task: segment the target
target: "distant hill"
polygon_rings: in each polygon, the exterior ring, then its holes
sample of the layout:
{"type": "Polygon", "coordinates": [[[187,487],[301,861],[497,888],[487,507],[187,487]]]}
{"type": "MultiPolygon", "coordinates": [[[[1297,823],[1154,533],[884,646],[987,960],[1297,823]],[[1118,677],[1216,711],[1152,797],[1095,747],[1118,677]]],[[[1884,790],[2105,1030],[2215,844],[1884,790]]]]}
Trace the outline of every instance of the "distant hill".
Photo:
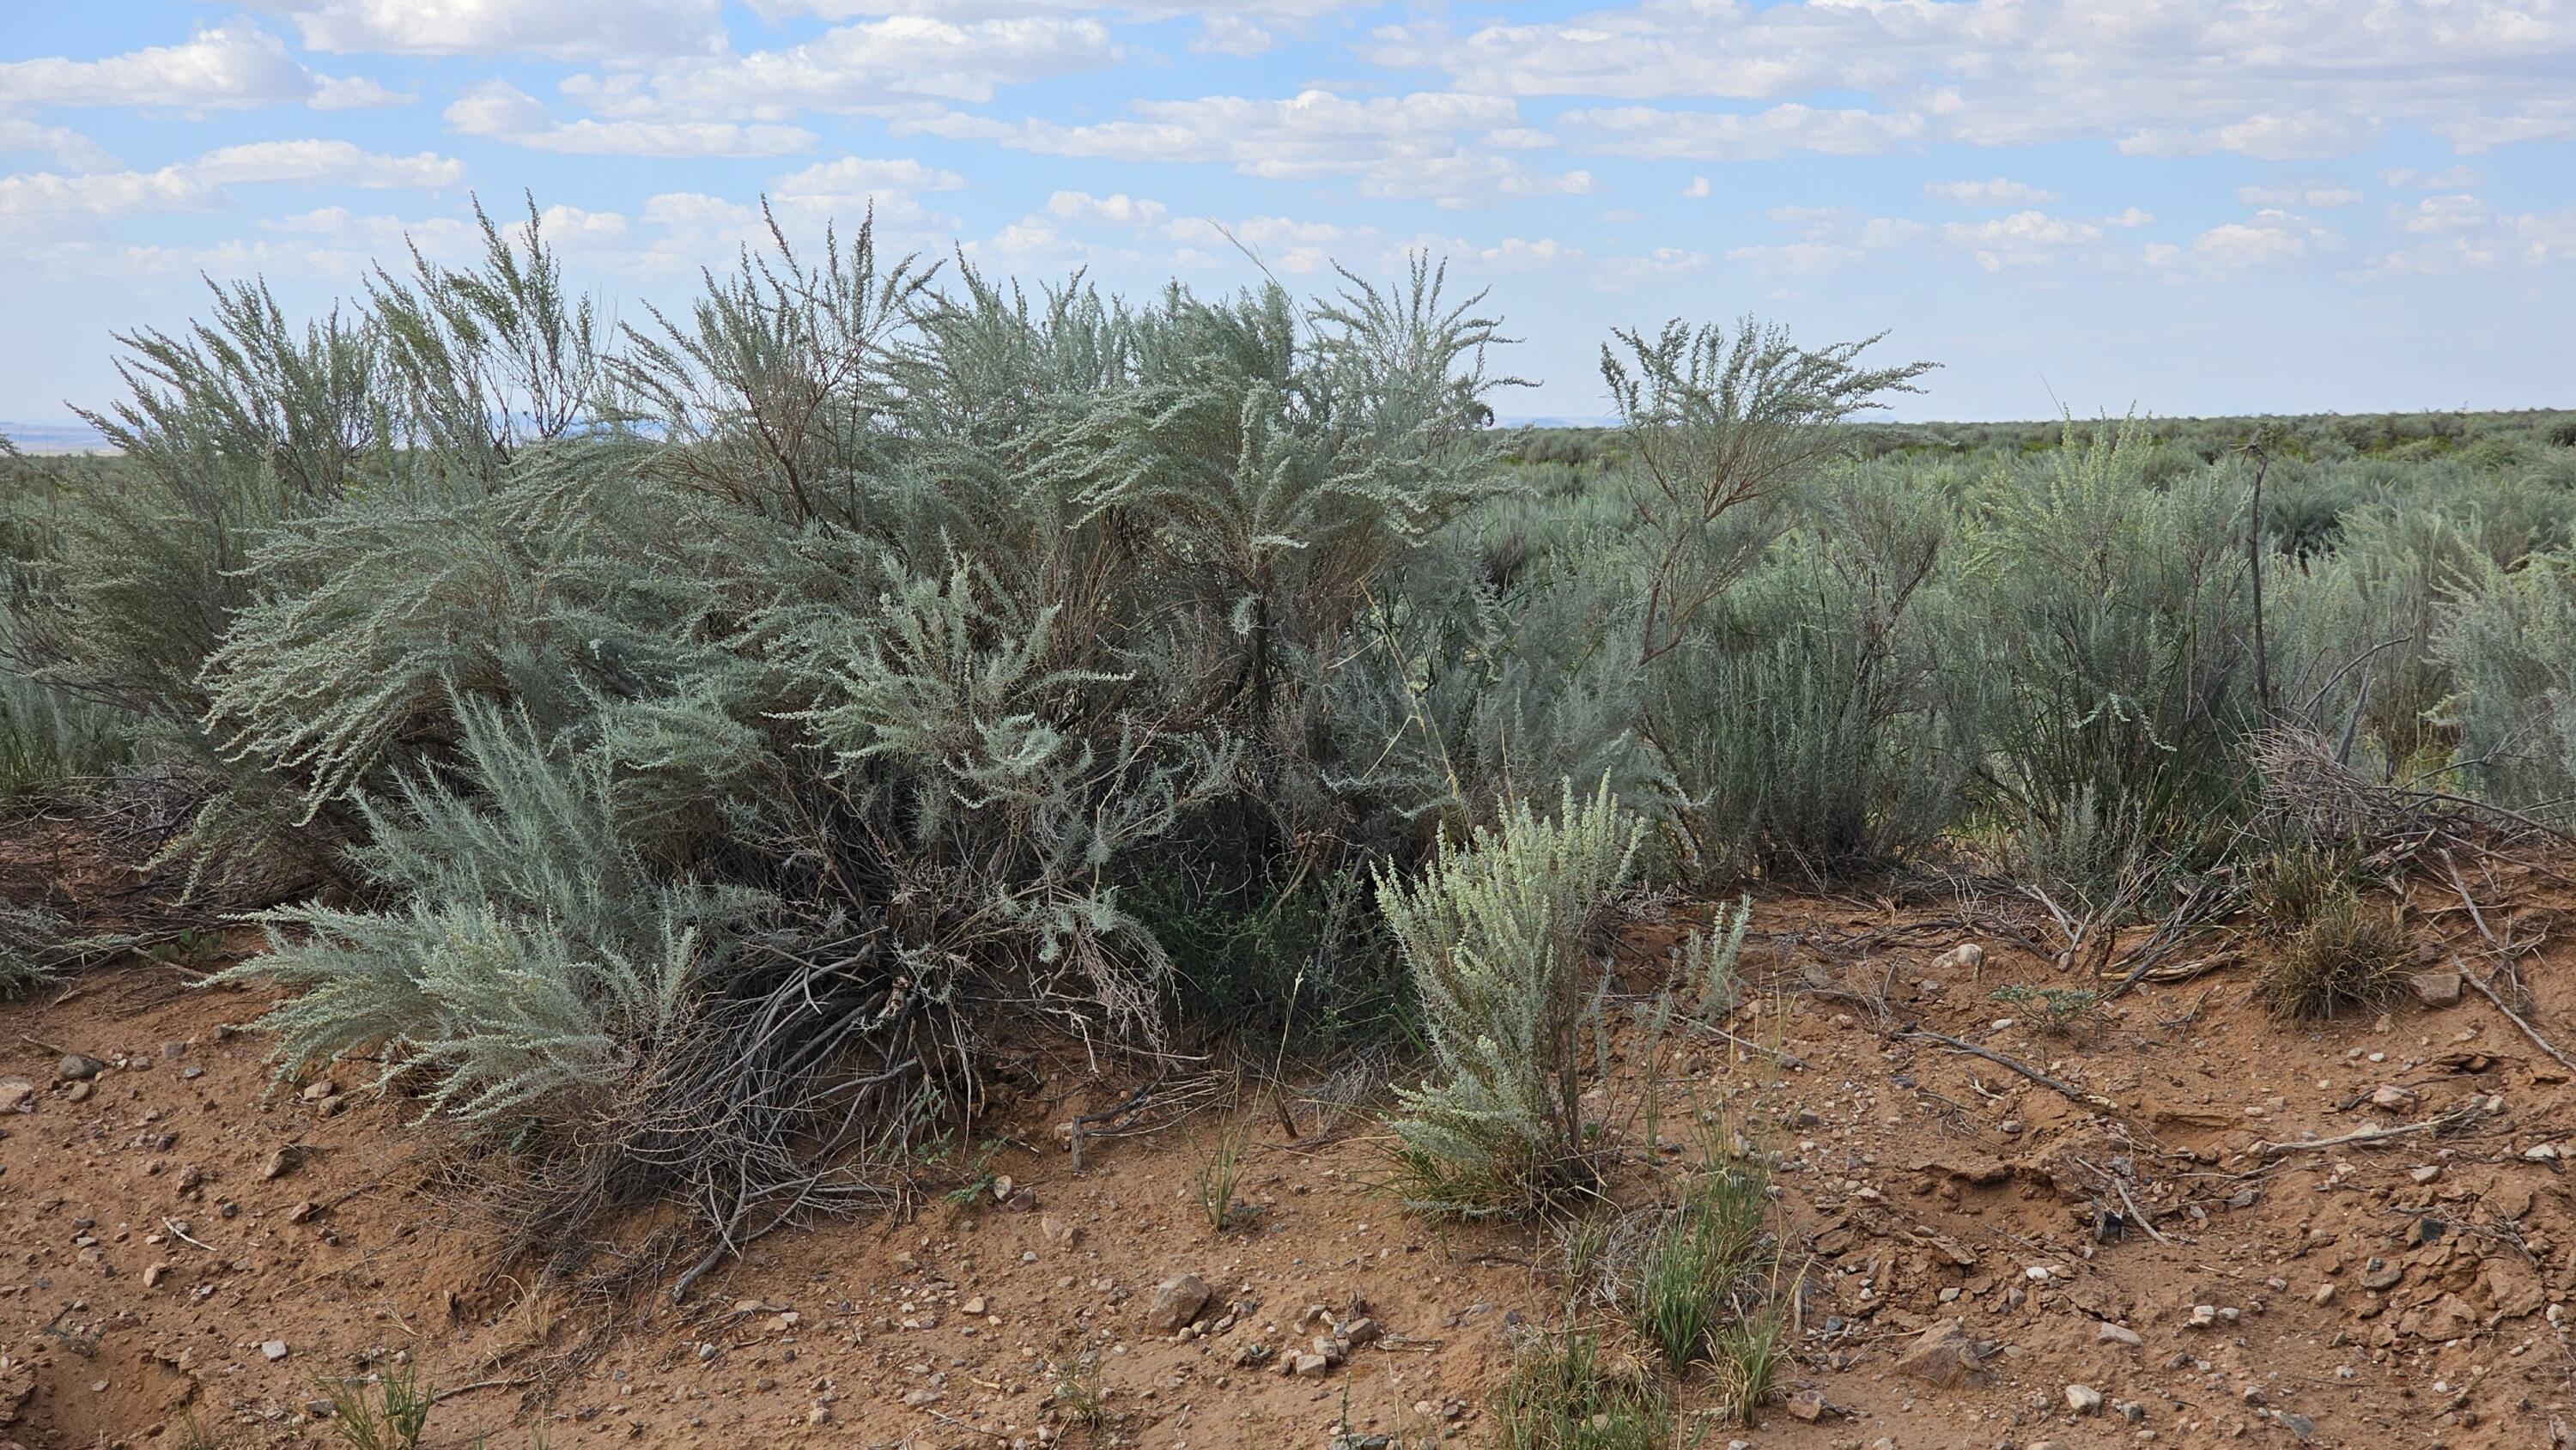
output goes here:
{"type": "Polygon", "coordinates": [[[102,437],[84,424],[41,423],[0,420],[0,437],[5,437],[23,451],[32,454],[52,454],[103,451],[107,445],[102,437]]]}

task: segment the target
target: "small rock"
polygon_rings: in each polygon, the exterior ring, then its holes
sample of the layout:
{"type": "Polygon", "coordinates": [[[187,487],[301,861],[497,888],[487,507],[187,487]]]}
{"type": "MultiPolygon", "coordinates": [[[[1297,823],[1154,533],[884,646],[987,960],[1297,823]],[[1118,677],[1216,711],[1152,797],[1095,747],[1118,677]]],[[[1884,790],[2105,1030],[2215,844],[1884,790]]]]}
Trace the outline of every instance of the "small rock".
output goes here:
{"type": "Polygon", "coordinates": [[[166,1262],[157,1262],[146,1268],[143,1277],[144,1286],[147,1290],[155,1288],[172,1272],[172,1266],[166,1262]]]}
{"type": "Polygon", "coordinates": [[[2142,1346],[2142,1339],[2135,1331],[2124,1326],[2103,1321],[2097,1327],[2097,1342],[2117,1344],[2133,1348],[2142,1346]]]}
{"type": "Polygon", "coordinates": [[[1341,1327],[1338,1337],[1352,1349],[1362,1348],[1379,1340],[1383,1334],[1383,1327],[1371,1317],[1362,1316],[1349,1322],[1341,1327]]]}
{"type": "Polygon", "coordinates": [[[1985,958],[1985,951],[1980,944],[1973,942],[1962,942],[1935,959],[1931,965],[1934,971],[1974,971],[1980,968],[1985,958]]]}
{"type": "Polygon", "coordinates": [[[294,1170],[303,1159],[303,1151],[294,1145],[284,1145],[274,1150],[264,1162],[261,1171],[261,1179],[273,1181],[294,1170]]]}
{"type": "Polygon", "coordinates": [[[85,1102],[92,1096],[94,1085],[89,1079],[73,1081],[65,1094],[68,1100],[74,1103],[85,1102]]]}
{"type": "Polygon", "coordinates": [[[1052,1216],[1047,1216],[1041,1219],[1041,1234],[1048,1242],[1062,1248],[1073,1248],[1079,1241],[1081,1234],[1079,1227],[1052,1216]]]}
{"type": "Polygon", "coordinates": [[[2186,1322],[2186,1327],[2197,1329],[2211,1328],[2218,1320],[2218,1311],[2215,1306],[2203,1304],[2194,1306],[2190,1309],[2186,1322]]]}
{"type": "Polygon", "coordinates": [[[2068,1384],[2063,1391],[2065,1401],[2070,1411],[2080,1416],[2089,1416],[2099,1413],[2105,1400],[2102,1394],[2090,1386],[2079,1384],[2068,1384]]]}
{"type": "Polygon", "coordinates": [[[2463,988],[2462,974],[2454,972],[2416,974],[2411,980],[2412,987],[2421,1002],[2428,1006],[2445,1006],[2455,1004],[2460,1000],[2463,988]]]}
{"type": "Polygon", "coordinates": [[[290,1352],[286,1342],[272,1339],[261,1344],[261,1353],[269,1362],[278,1362],[287,1358],[290,1352]]]}
{"type": "Polygon", "coordinates": [[[1301,1378],[1323,1378],[1331,1368],[1329,1361],[1320,1354],[1305,1353],[1297,1355],[1287,1362],[1288,1370],[1293,1376],[1301,1378]]]}
{"type": "Polygon", "coordinates": [[[1974,1383],[1980,1376],[1981,1354],[1959,1320],[1942,1320],[1925,1329],[1897,1360],[1896,1369],[1903,1374],[1946,1389],[1974,1383]]]}
{"type": "Polygon", "coordinates": [[[57,1070],[58,1076],[67,1081],[78,1082],[96,1078],[105,1068],[105,1063],[98,1059],[77,1053],[67,1053],[60,1058],[57,1070]]]}
{"type": "Polygon", "coordinates": [[[333,1080],[324,1076],[306,1084],[301,1091],[301,1099],[308,1103],[320,1103],[337,1095],[339,1090],[333,1080]]]}
{"type": "Polygon", "coordinates": [[[1145,1327],[1150,1332],[1167,1335],[1175,1333],[1200,1317],[1213,1294],[1204,1280],[1193,1274],[1183,1274],[1166,1280],[1157,1286],[1145,1316],[1145,1327]]]}
{"type": "Polygon", "coordinates": [[[2437,1181],[2442,1176],[2442,1168],[2438,1165],[2423,1165],[2410,1170],[2409,1178],[2414,1184],[2423,1185],[2437,1181]]]}
{"type": "Polygon", "coordinates": [[[970,1297],[960,1306],[963,1313],[972,1316],[982,1316],[988,1312],[988,1304],[985,1296],[979,1294],[970,1297]]]}
{"type": "Polygon", "coordinates": [[[1810,1391],[1790,1396],[1784,1407],[1793,1418],[1810,1423],[1818,1421],[1823,1413],[1824,1405],[1820,1395],[1810,1391]]]}
{"type": "Polygon", "coordinates": [[[0,1112],[32,1112],[36,1091],[35,1085],[23,1079],[13,1078],[0,1081],[0,1112]]]}
{"type": "Polygon", "coordinates": [[[2417,1094],[2396,1085],[2382,1085],[2373,1091],[2369,1099],[2374,1106],[2388,1110],[2398,1110],[2410,1107],[2417,1101],[2417,1094]]]}
{"type": "Polygon", "coordinates": [[[2323,1307],[2332,1303],[2337,1293],[2337,1286],[2329,1281],[2318,1285],[2311,1295],[2312,1303],[2323,1307]]]}

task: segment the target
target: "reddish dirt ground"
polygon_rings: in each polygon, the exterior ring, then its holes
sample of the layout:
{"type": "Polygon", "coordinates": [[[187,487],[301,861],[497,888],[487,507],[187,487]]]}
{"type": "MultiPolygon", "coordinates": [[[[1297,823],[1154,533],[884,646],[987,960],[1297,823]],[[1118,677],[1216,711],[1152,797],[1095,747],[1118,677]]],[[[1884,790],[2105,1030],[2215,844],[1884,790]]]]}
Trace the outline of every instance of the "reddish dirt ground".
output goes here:
{"type": "MultiPolygon", "coordinates": [[[[1190,1195],[1212,1113],[1149,1133],[1089,1140],[1077,1173],[1056,1126],[1124,1099],[1147,1075],[1097,1077],[1070,1055],[992,1129],[1009,1200],[932,1198],[919,1212],[779,1232],[676,1306],[657,1296],[576,1371],[561,1369],[559,1308],[492,1278],[487,1242],[430,1172],[439,1143],[343,1063],[329,1092],[270,1084],[255,992],[192,989],[173,967],[130,962],[0,1011],[0,1353],[0,1446],[191,1445],[330,1445],[318,1386],[409,1363],[443,1391],[425,1445],[780,1445],[1322,1447],[1338,1432],[1481,1445],[1513,1339],[1567,1318],[1554,1239],[1529,1227],[1444,1228],[1407,1217],[1384,1193],[1384,1143],[1366,1109],[1292,1141],[1269,1114],[1255,1120],[1242,1198],[1259,1209],[1243,1229],[1214,1234],[1190,1195]],[[1246,1345],[1295,1350],[1362,1315],[1383,1333],[1319,1378],[1243,1363],[1246,1345]],[[1146,1327],[1158,1283],[1201,1275],[1225,1326],[1181,1339],[1146,1327]],[[1096,1351],[1108,1422],[1095,1431],[1051,1415],[1057,1374],[1079,1346],[1096,1351]],[[61,1075],[65,1051],[106,1064],[86,1083],[61,1075]]],[[[2557,1316],[2576,1283],[2571,1073],[2479,995],[2297,1030],[2263,1015],[2243,966],[2128,995],[2083,1037],[2042,1035],[1991,990],[2069,979],[1988,937],[1980,969],[1933,965],[1960,933],[1914,913],[1782,898],[1758,905],[1737,1035],[1786,1050],[1788,1068],[1708,1036],[1676,1044],[1659,1065],[1621,1056],[1613,1098],[1659,1069],[1668,1108],[1722,1109],[1782,1155],[1782,1218],[1806,1268],[1794,1358],[1757,1425],[1705,1428],[1704,1447],[2067,1447],[2116,1445],[2551,1446],[2576,1419],[2576,1358],[2557,1316]],[[1884,984],[1892,1014],[2035,1066],[2112,1105],[2095,1111],[1992,1062],[1906,1036],[1835,988],[1884,984]],[[1972,1381],[1941,1387],[1898,1370],[1900,1354],[1953,1320],[1982,1354],[1972,1381]],[[2263,1144],[2412,1126],[2384,1143],[2265,1154],[2263,1144]],[[2069,1385],[2099,1392],[2094,1413],[2070,1409],[2069,1385]]],[[[2520,959],[2539,1032],[2576,1043],[2576,983],[2550,944],[2520,959]]],[[[2413,920],[2428,970],[2488,965],[2483,933],[2428,892],[2413,920]]],[[[2504,940],[2538,940],[2558,913],[2524,882],[2525,906],[2486,914],[2504,940]]]]}

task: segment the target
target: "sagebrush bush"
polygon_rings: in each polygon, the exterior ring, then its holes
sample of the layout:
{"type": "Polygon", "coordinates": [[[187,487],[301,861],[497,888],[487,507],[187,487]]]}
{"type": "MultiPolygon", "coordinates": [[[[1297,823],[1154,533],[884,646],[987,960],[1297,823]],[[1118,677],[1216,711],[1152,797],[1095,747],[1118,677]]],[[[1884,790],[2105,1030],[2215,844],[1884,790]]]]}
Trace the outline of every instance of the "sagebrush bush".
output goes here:
{"type": "Polygon", "coordinates": [[[59,915],[43,908],[0,903],[0,1001],[10,1000],[52,982],[69,957],[67,925],[59,915]]]}
{"type": "Polygon", "coordinates": [[[2457,730],[2460,768],[2483,797],[2511,806],[2563,813],[2576,798],[2576,553],[2537,555],[2510,569],[2482,561],[2464,572],[2458,605],[2439,621],[2432,652],[2449,671],[2451,690],[2442,703],[2437,722],[2457,730]]]}
{"type": "Polygon", "coordinates": [[[471,702],[460,709],[459,765],[451,772],[403,777],[397,799],[362,803],[369,830],[356,859],[367,882],[397,904],[371,912],[308,904],[263,913],[271,948],[217,980],[268,980],[301,990],[262,1020],[278,1037],[282,1071],[294,1075],[361,1047],[377,1052],[380,1084],[416,1074],[425,1111],[514,1128],[531,1115],[574,1122],[591,1117],[630,1080],[638,1057],[666,1047],[685,1021],[700,977],[716,968],[764,903],[746,893],[659,882],[618,829],[601,762],[547,748],[525,717],[471,702]]]}
{"type": "MultiPolygon", "coordinates": [[[[1598,1150],[1577,1081],[1602,982],[1585,938],[1638,859],[1704,887],[1743,873],[1826,882],[1968,837],[2026,874],[2139,903],[2138,882],[2205,865],[2249,809],[2257,727],[2296,726],[2352,761],[2547,810],[2575,772],[2562,714],[2571,502],[2555,414],[2264,421],[2276,484],[2253,519],[2242,421],[1860,428],[1854,420],[1922,375],[1759,324],[1620,332],[1602,360],[1621,426],[1580,432],[1494,430],[1496,321],[1431,263],[1304,302],[1277,288],[1127,299],[878,257],[873,226],[795,246],[781,229],[684,301],[614,330],[568,281],[531,208],[462,269],[413,258],[322,319],[292,320],[259,284],[218,286],[203,325],[127,335],[126,398],[89,414],[117,456],[0,462],[0,794],[57,793],[65,778],[127,771],[166,852],[272,926],[272,950],[236,973],[298,988],[274,1019],[288,1073],[365,1052],[431,1116],[481,1136],[553,1265],[578,1259],[601,1212],[641,1202],[727,1248],[808,1210],[883,1201],[912,1148],[971,1126],[982,1047],[1015,1018],[1151,1045],[1172,1029],[1422,1032],[1433,1059],[1397,1130],[1418,1199],[1470,1212],[1519,1208],[1580,1183],[1598,1150]],[[2251,584],[2271,585],[2269,661],[2250,657],[2251,584]]],[[[1685,954],[1703,1016],[1727,1001],[1741,913],[1685,954]]]]}
{"type": "Polygon", "coordinates": [[[1945,665],[1940,644],[1953,609],[1933,577],[1945,542],[1947,501],[1937,495],[1845,480],[1814,504],[1815,526],[1774,544],[1767,560],[1680,631],[1680,642],[1649,668],[1643,730],[1664,770],[1668,817],[1684,840],[1686,863],[1705,881],[1756,868],[1817,883],[1854,868],[1882,864],[1935,838],[1956,819],[1969,771],[1978,763],[1972,709],[1961,698],[1974,679],[1945,665]]]}
{"type": "Polygon", "coordinates": [[[2259,716],[2244,535],[2246,491],[2223,469],[2185,475],[2158,491],[2138,476],[2147,452],[2146,432],[2133,420],[2079,434],[2070,423],[2063,447],[2038,464],[2012,468],[1994,479],[1974,516],[1963,601],[1981,636],[1975,659],[1993,685],[1980,733],[1989,748],[1981,775],[1988,807],[2016,840],[2022,869],[2080,891],[2107,894],[2127,871],[2184,869],[2210,858],[2253,799],[2246,744],[2259,716]]]}
{"type": "Polygon", "coordinates": [[[1383,872],[1377,881],[1380,906],[1412,976],[1432,1057],[1430,1080],[1399,1092],[1403,1113],[1391,1124],[1398,1141],[1398,1190],[1416,1207],[1461,1214],[1512,1213],[1539,1206],[1580,1181],[1590,1152],[1580,1098],[1585,1024],[1598,1012],[1603,970],[1593,962],[1589,943],[1601,913],[1628,880],[1642,827],[1613,797],[1605,784],[1586,800],[1566,786],[1553,820],[1520,802],[1463,846],[1444,840],[1418,883],[1383,872]]]}

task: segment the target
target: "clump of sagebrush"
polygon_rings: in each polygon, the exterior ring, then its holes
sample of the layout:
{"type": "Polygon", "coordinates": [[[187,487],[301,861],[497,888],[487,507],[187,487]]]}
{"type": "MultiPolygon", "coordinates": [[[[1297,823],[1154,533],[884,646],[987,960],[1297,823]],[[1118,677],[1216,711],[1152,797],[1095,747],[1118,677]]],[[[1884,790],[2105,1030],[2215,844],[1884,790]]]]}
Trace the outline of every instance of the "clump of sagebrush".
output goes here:
{"type": "Polygon", "coordinates": [[[1981,728],[1987,751],[1976,788],[2046,886],[2103,899],[2125,894],[2121,879],[2143,869],[2160,878],[2210,862],[2251,808],[2255,784],[2246,748],[2259,714],[2244,531],[2245,486],[2233,473],[2214,469],[2186,475],[2159,490],[2140,481],[2150,449],[2146,430],[2131,420],[2099,425],[2087,440],[2070,422],[2062,446],[2034,462],[2001,470],[1976,500],[1964,530],[1963,621],[1974,621],[1973,665],[1994,686],[1981,728]]]}
{"type": "Polygon", "coordinates": [[[68,959],[66,923],[56,914],[41,907],[23,907],[0,903],[0,1000],[8,1000],[50,983],[68,959]]]}
{"type": "MultiPolygon", "coordinates": [[[[340,876],[360,892],[270,911],[272,950],[239,971],[302,989],[275,1017],[286,1072],[363,1051],[433,1116],[514,1147],[559,1238],[578,1239],[585,1208],[660,1195],[727,1246],[811,1208],[874,1202],[931,1120],[971,1116],[978,1025],[1020,1010],[1154,1040],[1175,990],[1172,955],[1120,891],[1166,863],[1217,863],[1246,881],[1347,882],[1362,858],[1402,861],[1414,800],[1342,787],[1386,742],[1335,733],[1327,696],[1383,580],[1493,484],[1480,357],[1494,329],[1426,263],[1391,290],[1360,283],[1307,307],[1275,288],[1210,301],[1176,290],[1134,307],[1078,285],[1032,300],[968,271],[943,290],[907,262],[881,267],[868,230],[810,253],[776,244],[603,355],[549,260],[498,243],[480,273],[378,281],[369,315],[311,342],[390,400],[400,446],[332,451],[332,480],[227,542],[220,627],[190,650],[185,718],[304,835],[353,839],[340,876]]],[[[1267,939],[1313,952],[1316,982],[1341,978],[1348,890],[1302,896],[1267,939]]],[[[137,406],[137,447],[181,446],[200,403],[137,406]]],[[[265,302],[241,326],[271,337],[265,302]]]]}
{"type": "Polygon", "coordinates": [[[1409,1204],[1441,1213],[1492,1214],[1533,1210],[1589,1179],[1591,1150],[1580,1102],[1584,1028],[1599,1014],[1604,975],[1589,946],[1600,914],[1627,882],[1642,831],[1639,820],[1612,800],[1606,782],[1590,799],[1578,798],[1567,784],[1553,820],[1520,802],[1464,845],[1445,840],[1418,882],[1380,874],[1379,902],[1418,993],[1434,1076],[1418,1087],[1401,1090],[1402,1115],[1391,1124],[1397,1139],[1397,1189],[1409,1204]]]}
{"type": "Polygon", "coordinates": [[[2413,953],[2395,907],[2372,905],[2348,889],[2329,897],[2300,928],[2273,946],[2261,967],[2257,990],[2273,1015],[2285,1020],[2324,1020],[2346,1011],[2375,1011],[2399,995],[2413,953]]]}

